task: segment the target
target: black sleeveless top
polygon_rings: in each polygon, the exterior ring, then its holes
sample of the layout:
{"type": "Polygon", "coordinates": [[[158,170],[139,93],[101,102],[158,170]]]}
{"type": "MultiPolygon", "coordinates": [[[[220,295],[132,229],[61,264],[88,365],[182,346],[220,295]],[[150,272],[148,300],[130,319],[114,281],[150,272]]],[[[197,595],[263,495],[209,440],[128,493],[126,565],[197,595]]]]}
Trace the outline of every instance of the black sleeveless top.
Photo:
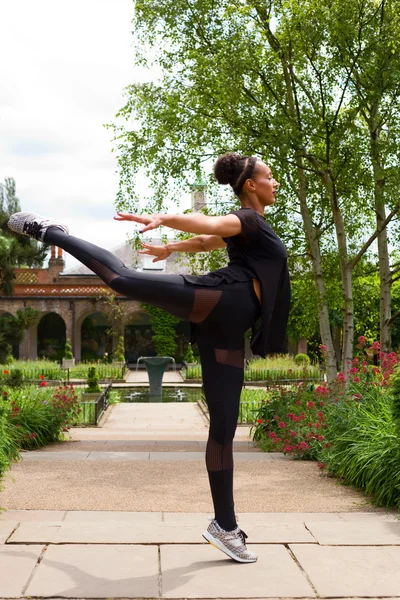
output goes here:
{"type": "Polygon", "coordinates": [[[286,333],[291,297],[291,291],[287,260],[287,252],[283,243],[267,222],[264,216],[260,215],[251,208],[242,208],[229,214],[235,214],[241,221],[242,230],[240,234],[227,238],[223,238],[227,245],[229,260],[228,266],[203,276],[182,275],[187,282],[197,285],[215,286],[222,282],[245,281],[255,279],[259,280],[261,291],[261,323],[255,323],[252,328],[251,347],[253,353],[262,356],[273,353],[285,352],[286,333]]]}

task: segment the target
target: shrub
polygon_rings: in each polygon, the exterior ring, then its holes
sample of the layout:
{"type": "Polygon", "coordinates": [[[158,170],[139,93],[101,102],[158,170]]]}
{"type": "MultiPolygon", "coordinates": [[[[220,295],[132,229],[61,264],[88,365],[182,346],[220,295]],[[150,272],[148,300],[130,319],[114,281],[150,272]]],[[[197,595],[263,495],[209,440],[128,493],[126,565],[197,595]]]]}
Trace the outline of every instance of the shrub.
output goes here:
{"type": "Polygon", "coordinates": [[[73,358],[72,347],[69,339],[67,339],[64,348],[64,358],[67,359],[71,359],[73,358]]]}
{"type": "Polygon", "coordinates": [[[8,386],[13,387],[20,387],[25,379],[22,370],[18,369],[14,369],[10,371],[5,380],[6,381],[8,386]]]}
{"type": "Polygon", "coordinates": [[[193,352],[192,346],[191,343],[189,343],[184,357],[184,361],[187,363],[193,363],[195,362],[195,358],[193,352]]]}
{"type": "Polygon", "coordinates": [[[99,385],[99,379],[96,367],[90,367],[88,370],[87,383],[87,387],[84,392],[90,393],[94,393],[101,392],[101,389],[99,385]]]}
{"type": "Polygon", "coordinates": [[[323,409],[328,391],[324,386],[318,386],[301,384],[292,389],[286,389],[279,386],[269,389],[270,399],[262,401],[256,416],[256,424],[252,429],[253,439],[259,442],[263,449],[269,451],[274,450],[308,460],[316,460],[323,446],[327,443],[325,439],[325,431],[328,427],[323,409]]]}
{"type": "Polygon", "coordinates": [[[125,362],[124,347],[124,340],[123,336],[119,336],[118,343],[116,351],[114,358],[116,362],[125,362]]]}
{"type": "Polygon", "coordinates": [[[302,354],[300,353],[295,356],[294,360],[297,365],[309,365],[310,363],[310,359],[307,354],[302,354]]]}

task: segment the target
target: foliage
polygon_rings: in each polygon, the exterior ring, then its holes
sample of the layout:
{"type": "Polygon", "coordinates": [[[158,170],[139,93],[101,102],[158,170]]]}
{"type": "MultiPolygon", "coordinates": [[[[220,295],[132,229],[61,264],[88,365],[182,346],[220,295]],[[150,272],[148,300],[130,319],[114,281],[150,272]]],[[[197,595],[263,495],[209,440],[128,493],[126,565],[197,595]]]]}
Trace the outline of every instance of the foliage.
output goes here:
{"type": "Polygon", "coordinates": [[[184,357],[184,361],[189,364],[193,364],[195,362],[195,358],[193,352],[192,346],[190,342],[189,343],[184,357]]]}
{"type": "Polygon", "coordinates": [[[393,418],[396,428],[398,436],[400,440],[400,367],[398,364],[394,369],[390,379],[391,390],[390,390],[393,402],[392,409],[393,418]]]}
{"type": "Polygon", "coordinates": [[[0,184],[0,292],[6,295],[12,295],[15,272],[15,267],[41,267],[49,245],[39,245],[36,241],[26,237],[18,236],[8,229],[7,222],[10,215],[21,210],[20,203],[16,196],[16,188],[14,179],[10,178],[6,178],[4,184],[0,184]]]}
{"type": "MultiPolygon", "coordinates": [[[[371,243],[385,206],[396,211],[399,186],[399,100],[399,17],[394,3],[373,0],[300,2],[245,0],[196,0],[189,5],[185,0],[142,0],[136,3],[135,35],[138,62],[142,67],[159,66],[160,76],[155,82],[135,83],[126,89],[127,102],[118,115],[121,120],[114,128],[120,168],[120,188],[116,206],[133,211],[139,208],[134,176],[144,168],[154,186],[154,196],[145,208],[146,212],[163,211],[192,180],[211,159],[230,149],[264,158],[281,180],[281,194],[268,219],[288,246],[294,286],[294,306],[301,319],[288,321],[290,338],[313,337],[317,326],[329,353],[328,376],[331,381],[337,371],[331,331],[332,320],[343,329],[344,370],[353,350],[354,300],[356,296],[354,277],[364,259],[378,269],[377,254],[371,243]],[[313,295],[299,293],[304,273],[314,287],[313,295]]],[[[209,210],[214,214],[227,211],[238,201],[217,191],[209,173],[209,210]]],[[[387,259],[387,246],[381,242],[380,259],[387,259]]],[[[398,238],[398,225],[393,225],[390,234],[398,238]]],[[[390,280],[381,274],[380,281],[390,280]]]]}
{"type": "Polygon", "coordinates": [[[317,460],[320,468],[342,479],[344,483],[363,489],[371,498],[372,502],[388,508],[393,505],[400,507],[400,493],[398,397],[398,365],[400,357],[393,352],[385,353],[380,351],[380,344],[376,341],[368,344],[365,336],[360,336],[357,345],[358,355],[353,359],[347,381],[343,373],[339,373],[334,384],[308,385],[304,383],[290,389],[280,387],[270,390],[271,398],[263,400],[257,415],[257,421],[252,430],[253,437],[265,451],[282,451],[298,459],[317,460]]]}
{"type": "Polygon", "coordinates": [[[16,343],[20,343],[23,339],[25,332],[31,325],[37,321],[39,314],[39,312],[29,307],[22,310],[17,310],[16,316],[5,314],[7,315],[0,316],[0,364],[4,364],[8,362],[8,358],[11,353],[12,345],[16,343]]]}
{"type": "Polygon", "coordinates": [[[158,356],[170,356],[175,357],[177,349],[175,324],[178,322],[178,319],[172,315],[161,309],[147,304],[142,304],[142,308],[151,315],[151,319],[153,334],[152,339],[158,356]]]}
{"type": "Polygon", "coordinates": [[[94,393],[101,392],[101,389],[99,385],[99,379],[97,369],[96,367],[89,367],[87,377],[87,387],[85,391],[88,393],[94,393]]]}
{"type": "Polygon", "coordinates": [[[118,340],[118,344],[115,355],[114,354],[114,359],[116,362],[120,362],[124,363],[126,361],[125,360],[124,340],[123,336],[119,336],[118,340]]]}
{"type": "Polygon", "coordinates": [[[67,338],[64,349],[64,358],[67,359],[71,359],[73,358],[72,347],[69,339],[67,338]]]}
{"type": "Polygon", "coordinates": [[[56,388],[46,388],[45,381],[38,387],[33,385],[16,388],[2,387],[0,394],[0,479],[12,460],[18,459],[20,449],[31,450],[56,441],[64,440],[64,433],[69,431],[72,422],[77,418],[81,411],[77,394],[72,386],[60,386],[56,388]]]}
{"type": "Polygon", "coordinates": [[[295,356],[294,360],[297,365],[309,365],[310,363],[310,359],[306,354],[302,354],[300,353],[295,356]]]}

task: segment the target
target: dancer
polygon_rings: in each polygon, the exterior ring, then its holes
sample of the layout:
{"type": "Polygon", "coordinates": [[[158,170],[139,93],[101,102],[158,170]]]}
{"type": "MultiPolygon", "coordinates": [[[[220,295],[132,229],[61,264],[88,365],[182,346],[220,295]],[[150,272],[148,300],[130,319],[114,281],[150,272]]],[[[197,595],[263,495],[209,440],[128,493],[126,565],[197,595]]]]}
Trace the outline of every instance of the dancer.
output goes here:
{"type": "Polygon", "coordinates": [[[173,252],[200,252],[227,247],[229,258],[228,266],[203,276],[144,273],[129,269],[113,254],[88,242],[71,236],[66,226],[31,213],[16,213],[9,218],[8,225],[11,230],[62,248],[88,267],[116,292],[138,301],[154,305],[192,323],[193,335],[200,352],[204,392],[210,415],[210,425],[205,457],[215,514],[203,537],[234,560],[241,562],[256,562],[257,556],[246,547],[246,534],[238,527],[234,510],[233,487],[233,441],[237,425],[241,391],[244,379],[244,333],[252,327],[251,349],[254,353],[260,355],[284,351],[286,328],[291,294],[285,246],[266,221],[264,215],[265,207],[274,204],[278,185],[267,165],[257,158],[228,153],[218,157],[214,167],[215,179],[222,184],[229,184],[240,200],[241,208],[224,216],[214,217],[201,214],[143,216],[119,213],[115,220],[128,220],[141,224],[141,232],[150,231],[161,225],[198,235],[188,240],[159,246],[144,243],[141,253],[155,257],[154,262],[167,258],[173,252]]]}

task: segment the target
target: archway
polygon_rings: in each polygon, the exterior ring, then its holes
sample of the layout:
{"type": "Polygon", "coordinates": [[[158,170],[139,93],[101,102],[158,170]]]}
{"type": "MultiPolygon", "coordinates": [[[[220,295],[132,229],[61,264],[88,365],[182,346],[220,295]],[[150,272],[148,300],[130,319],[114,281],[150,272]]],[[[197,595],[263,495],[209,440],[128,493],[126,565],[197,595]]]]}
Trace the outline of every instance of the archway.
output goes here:
{"type": "Polygon", "coordinates": [[[63,358],[66,339],[66,328],[65,323],[61,316],[54,312],[49,312],[41,317],[37,327],[37,356],[59,361],[63,358]]]}
{"type": "Polygon", "coordinates": [[[132,314],[128,319],[126,323],[124,332],[125,352],[125,358],[128,363],[135,363],[140,356],[155,356],[156,352],[152,340],[152,335],[151,318],[149,314],[143,311],[139,311],[132,314]]]}
{"type": "Polygon", "coordinates": [[[107,354],[111,357],[112,349],[112,335],[110,335],[110,323],[106,315],[100,312],[96,312],[87,316],[83,321],[81,327],[81,360],[98,360],[103,358],[107,354]]]}

